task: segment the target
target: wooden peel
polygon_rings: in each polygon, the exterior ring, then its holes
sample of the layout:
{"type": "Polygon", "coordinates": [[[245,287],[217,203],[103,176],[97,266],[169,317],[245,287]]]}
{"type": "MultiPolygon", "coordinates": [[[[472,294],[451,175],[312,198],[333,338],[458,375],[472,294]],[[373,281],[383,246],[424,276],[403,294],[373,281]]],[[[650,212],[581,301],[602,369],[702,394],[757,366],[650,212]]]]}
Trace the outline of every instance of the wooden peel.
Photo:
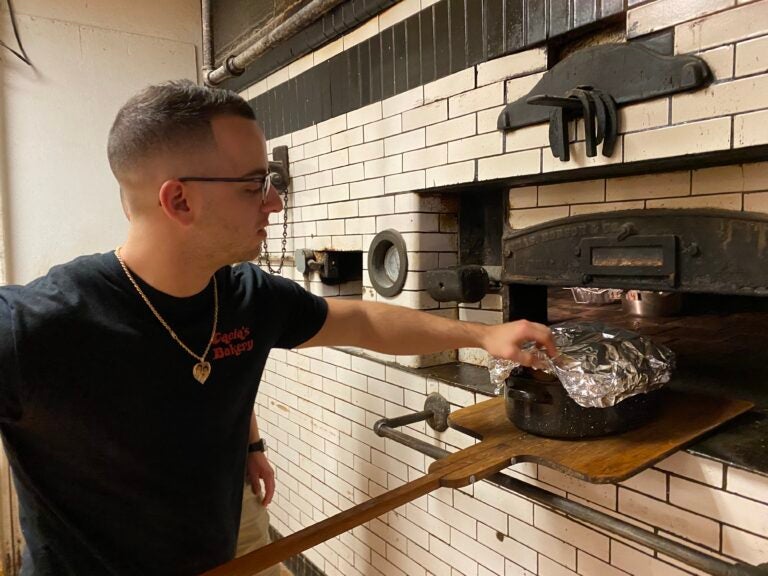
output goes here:
{"type": "MultiPolygon", "coordinates": [[[[499,397],[453,412],[449,418],[449,426],[483,441],[471,447],[434,462],[429,472],[436,472],[444,466],[452,466],[453,462],[471,457],[475,451],[481,450],[509,463],[535,462],[592,483],[615,483],[627,479],[689,444],[697,438],[752,408],[753,404],[747,401],[696,394],[666,389],[663,393],[659,415],[652,421],[638,428],[619,434],[593,438],[563,440],[538,436],[522,432],[510,422],[506,415],[503,397],[499,397]]],[[[448,486],[452,477],[450,473],[443,480],[448,486]]]]}
{"type": "Polygon", "coordinates": [[[484,478],[505,468],[508,464],[497,457],[489,463],[476,458],[468,462],[460,460],[451,465],[407,483],[399,487],[281,539],[273,543],[204,573],[202,576],[251,576],[325,541],[439,488],[443,486],[460,487],[484,478]],[[443,482],[450,476],[450,484],[443,482]]]}
{"type": "Polygon", "coordinates": [[[459,488],[484,479],[514,463],[528,461],[536,462],[588,481],[599,483],[619,482],[637,473],[688,444],[698,437],[751,408],[750,402],[670,391],[666,391],[659,417],[640,428],[617,435],[581,440],[560,440],[535,436],[519,430],[507,419],[502,396],[454,412],[449,419],[450,426],[483,440],[477,444],[432,463],[426,475],[268,545],[207,572],[202,576],[251,576],[256,573],[441,487],[459,488]]]}

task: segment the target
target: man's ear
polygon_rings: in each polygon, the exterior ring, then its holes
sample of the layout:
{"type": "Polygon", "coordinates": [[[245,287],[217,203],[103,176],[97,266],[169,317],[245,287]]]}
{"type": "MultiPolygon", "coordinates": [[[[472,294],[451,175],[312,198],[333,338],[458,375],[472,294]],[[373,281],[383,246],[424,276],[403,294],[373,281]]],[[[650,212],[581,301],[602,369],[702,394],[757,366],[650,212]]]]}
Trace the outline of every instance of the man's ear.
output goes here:
{"type": "Polygon", "coordinates": [[[122,186],[120,186],[119,189],[121,205],[123,210],[124,214],[129,222],[131,221],[131,214],[127,198],[122,186]]]}
{"type": "Polygon", "coordinates": [[[158,193],[158,200],[161,207],[166,216],[172,220],[184,226],[191,224],[193,220],[193,213],[189,203],[188,190],[182,183],[177,180],[167,180],[161,186],[158,193]]]}

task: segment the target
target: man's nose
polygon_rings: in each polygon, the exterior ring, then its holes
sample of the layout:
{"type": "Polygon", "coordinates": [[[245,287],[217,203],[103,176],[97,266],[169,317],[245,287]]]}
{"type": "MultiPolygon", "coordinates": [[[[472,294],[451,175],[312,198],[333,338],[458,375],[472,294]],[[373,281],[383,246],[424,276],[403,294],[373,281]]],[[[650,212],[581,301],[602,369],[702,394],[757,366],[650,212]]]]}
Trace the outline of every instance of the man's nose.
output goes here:
{"type": "Polygon", "coordinates": [[[283,202],[280,196],[280,191],[274,186],[270,185],[269,189],[266,196],[263,206],[263,210],[270,213],[274,213],[282,211],[283,207],[283,202]]]}

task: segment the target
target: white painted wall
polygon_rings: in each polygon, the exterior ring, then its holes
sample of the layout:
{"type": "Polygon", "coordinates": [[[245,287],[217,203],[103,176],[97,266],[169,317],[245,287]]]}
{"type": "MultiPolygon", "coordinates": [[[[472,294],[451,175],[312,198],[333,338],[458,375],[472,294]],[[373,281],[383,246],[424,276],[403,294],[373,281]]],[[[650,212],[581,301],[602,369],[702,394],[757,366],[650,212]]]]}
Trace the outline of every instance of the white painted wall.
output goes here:
{"type": "MultiPolygon", "coordinates": [[[[98,0],[27,0],[14,3],[21,38],[35,69],[29,68],[5,50],[0,50],[0,283],[25,283],[45,273],[54,264],[65,262],[81,254],[110,250],[122,241],[127,227],[120,205],[118,187],[111,174],[106,157],[106,140],[114,115],[127,98],[147,84],[178,78],[198,79],[197,55],[201,47],[200,0],[98,0]]],[[[18,568],[21,539],[15,520],[15,500],[10,487],[7,460],[0,453],[0,553],[5,574],[14,574],[18,568]]],[[[5,2],[0,10],[0,39],[15,47],[5,2]]]]}
{"type": "MultiPolygon", "coordinates": [[[[5,251],[0,240],[0,265],[5,254],[5,282],[23,284],[45,273],[54,264],[65,262],[79,255],[110,250],[120,243],[128,229],[119,202],[119,192],[106,160],[106,139],[113,117],[126,99],[145,85],[169,79],[188,78],[197,80],[197,57],[201,46],[200,2],[196,0],[146,0],[90,2],[86,0],[30,0],[14,3],[22,42],[35,66],[33,70],[5,51],[0,54],[0,208],[3,214],[5,251]]],[[[2,8],[0,36],[7,44],[15,45],[7,12],[2,8]]]]}

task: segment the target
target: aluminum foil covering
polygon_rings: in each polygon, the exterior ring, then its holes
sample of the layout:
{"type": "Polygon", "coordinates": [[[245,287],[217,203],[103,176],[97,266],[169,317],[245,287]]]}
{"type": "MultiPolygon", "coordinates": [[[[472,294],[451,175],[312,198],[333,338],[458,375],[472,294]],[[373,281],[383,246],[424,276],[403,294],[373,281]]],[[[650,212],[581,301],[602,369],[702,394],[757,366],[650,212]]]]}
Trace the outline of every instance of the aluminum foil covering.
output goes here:
{"type": "Polygon", "coordinates": [[[501,394],[505,381],[513,370],[521,365],[513,361],[494,357],[489,357],[488,364],[489,374],[491,383],[495,386],[494,390],[495,396],[501,394]]]}
{"type": "MultiPolygon", "coordinates": [[[[675,355],[670,349],[634,332],[596,322],[572,321],[550,326],[559,354],[553,358],[549,358],[544,351],[536,348],[534,343],[524,346],[524,350],[532,352],[536,355],[543,370],[556,376],[574,401],[582,407],[610,407],[629,397],[661,388],[668,381],[675,366],[675,355]]],[[[489,362],[489,373],[498,393],[506,378],[520,364],[506,360],[493,358],[489,362]]]]}

